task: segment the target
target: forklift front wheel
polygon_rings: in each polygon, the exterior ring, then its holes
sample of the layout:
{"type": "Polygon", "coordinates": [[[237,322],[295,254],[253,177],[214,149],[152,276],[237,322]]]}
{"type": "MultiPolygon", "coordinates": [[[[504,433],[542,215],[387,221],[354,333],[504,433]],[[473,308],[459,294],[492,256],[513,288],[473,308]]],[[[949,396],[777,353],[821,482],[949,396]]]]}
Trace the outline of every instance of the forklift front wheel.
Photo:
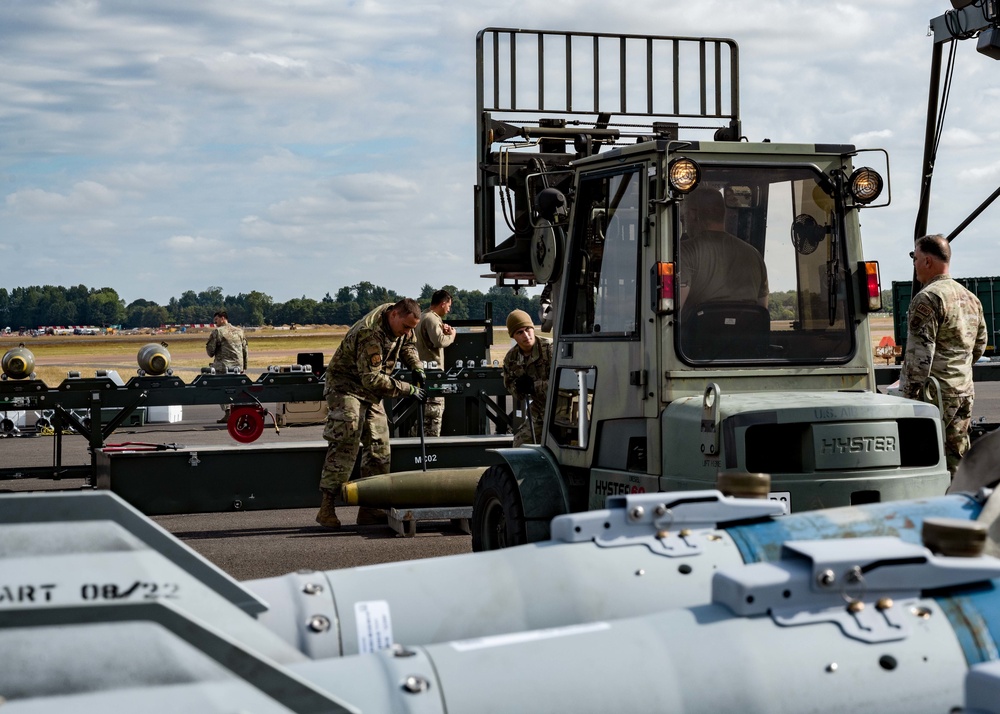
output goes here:
{"type": "Polygon", "coordinates": [[[475,492],[472,517],[472,547],[474,552],[494,550],[527,543],[524,513],[516,480],[508,464],[499,464],[490,467],[482,476],[475,492]]]}

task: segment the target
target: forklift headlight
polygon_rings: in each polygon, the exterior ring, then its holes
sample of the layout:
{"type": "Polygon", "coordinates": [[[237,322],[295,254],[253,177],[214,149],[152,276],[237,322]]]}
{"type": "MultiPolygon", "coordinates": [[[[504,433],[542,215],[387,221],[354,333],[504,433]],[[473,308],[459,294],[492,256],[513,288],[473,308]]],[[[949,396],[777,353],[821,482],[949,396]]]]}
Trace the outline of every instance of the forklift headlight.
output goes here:
{"type": "Polygon", "coordinates": [[[700,168],[697,163],[688,158],[678,158],[670,163],[668,169],[668,181],[672,189],[681,193],[688,193],[695,189],[700,181],[700,168]]]}
{"type": "Polygon", "coordinates": [[[849,180],[849,190],[855,202],[864,205],[869,204],[877,199],[883,190],[883,179],[876,171],[868,167],[863,167],[854,171],[849,180]]]}

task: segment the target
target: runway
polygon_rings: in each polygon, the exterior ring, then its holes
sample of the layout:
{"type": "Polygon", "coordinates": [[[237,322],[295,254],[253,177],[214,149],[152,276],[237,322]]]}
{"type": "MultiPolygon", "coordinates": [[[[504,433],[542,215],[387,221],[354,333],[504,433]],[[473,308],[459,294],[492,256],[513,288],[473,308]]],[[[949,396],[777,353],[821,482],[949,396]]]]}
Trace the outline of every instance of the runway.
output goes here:
{"type": "MultiPolygon", "coordinates": [[[[238,580],[275,576],[302,569],[322,570],[471,552],[471,538],[445,521],[420,523],[415,537],[400,537],[387,526],[355,526],[357,508],[340,507],[337,513],[345,525],[339,533],[330,531],[315,524],[316,509],[310,508],[155,516],[151,519],[238,580]]],[[[188,446],[227,445],[240,448],[230,437],[224,425],[215,423],[222,413],[218,406],[183,407],[182,421],[120,428],[109,437],[108,444],[125,442],[174,443],[188,446]]],[[[27,436],[0,438],[0,466],[37,467],[53,465],[53,436],[27,436]]],[[[276,434],[268,418],[268,427],[256,444],[322,440],[322,425],[284,427],[276,434]]],[[[85,481],[79,478],[58,480],[27,478],[0,482],[0,492],[85,488],[85,481]]],[[[63,435],[62,465],[82,465],[91,463],[86,441],[81,435],[63,435]]]]}

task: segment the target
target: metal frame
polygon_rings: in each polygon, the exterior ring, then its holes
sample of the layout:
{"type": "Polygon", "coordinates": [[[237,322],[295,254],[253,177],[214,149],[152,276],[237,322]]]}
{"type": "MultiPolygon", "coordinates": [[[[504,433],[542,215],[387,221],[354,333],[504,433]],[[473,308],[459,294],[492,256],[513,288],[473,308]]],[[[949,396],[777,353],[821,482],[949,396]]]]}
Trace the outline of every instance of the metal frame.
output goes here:
{"type": "Polygon", "coordinates": [[[527,175],[540,174],[543,187],[565,186],[572,175],[565,170],[573,160],[590,155],[625,138],[640,140],[656,136],[677,139],[678,119],[696,122],[682,128],[716,131],[716,138],[740,139],[738,45],[731,39],[487,28],[477,34],[477,184],[475,188],[475,260],[497,272],[498,284],[534,283],[528,250],[532,232],[527,175]],[[511,202],[513,236],[499,243],[495,234],[496,196],[507,214],[505,192],[514,192],[511,202]],[[645,74],[645,82],[629,81],[631,75],[645,74]],[[585,80],[573,83],[577,70],[585,80]],[[533,81],[535,92],[524,90],[533,81]]]}

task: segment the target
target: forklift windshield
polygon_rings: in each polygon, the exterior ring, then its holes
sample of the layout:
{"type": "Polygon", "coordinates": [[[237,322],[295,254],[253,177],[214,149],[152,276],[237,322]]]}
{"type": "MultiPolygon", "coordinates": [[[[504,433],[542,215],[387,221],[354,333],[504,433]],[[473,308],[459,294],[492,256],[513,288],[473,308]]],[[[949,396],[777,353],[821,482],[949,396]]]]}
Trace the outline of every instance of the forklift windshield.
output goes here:
{"type": "Polygon", "coordinates": [[[786,362],[807,363],[847,361],[855,350],[847,297],[846,261],[837,204],[829,180],[810,167],[749,167],[703,166],[703,178],[696,190],[679,201],[674,235],[675,295],[678,315],[677,346],[679,355],[689,363],[748,362],[786,362]]]}

